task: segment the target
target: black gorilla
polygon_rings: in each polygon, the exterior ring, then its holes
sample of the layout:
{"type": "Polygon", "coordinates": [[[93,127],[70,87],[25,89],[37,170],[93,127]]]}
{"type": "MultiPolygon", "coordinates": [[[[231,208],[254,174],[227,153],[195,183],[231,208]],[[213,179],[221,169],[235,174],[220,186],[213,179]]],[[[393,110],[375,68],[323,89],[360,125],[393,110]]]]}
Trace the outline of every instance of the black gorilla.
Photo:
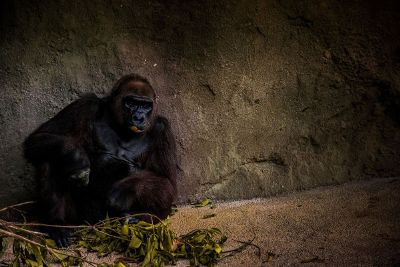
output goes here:
{"type": "MultiPolygon", "coordinates": [[[[24,150],[25,158],[34,165],[37,172],[38,184],[40,217],[43,223],[52,224],[77,224],[86,222],[94,223],[106,216],[120,216],[144,212],[151,213],[162,219],[170,213],[172,203],[176,195],[176,159],[175,142],[167,119],[156,115],[156,94],[147,80],[139,75],[133,74],[122,77],[116,84],[108,97],[101,98],[91,94],[75,101],[33,132],[24,142],[24,150]]],[[[66,246],[67,231],[54,228],[47,228],[49,233],[59,246],[66,246]]]]}

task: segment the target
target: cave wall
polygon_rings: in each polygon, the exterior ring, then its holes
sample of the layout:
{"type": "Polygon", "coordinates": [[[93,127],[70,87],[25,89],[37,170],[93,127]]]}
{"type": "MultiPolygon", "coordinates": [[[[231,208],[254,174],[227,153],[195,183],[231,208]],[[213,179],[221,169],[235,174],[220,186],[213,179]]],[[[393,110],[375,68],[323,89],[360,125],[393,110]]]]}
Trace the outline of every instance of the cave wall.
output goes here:
{"type": "Polygon", "coordinates": [[[160,111],[170,119],[175,130],[180,163],[179,183],[180,201],[207,196],[223,199],[262,197],[329,184],[337,184],[351,180],[400,175],[400,37],[400,9],[397,1],[273,0],[172,1],[150,0],[70,1],[2,0],[0,4],[0,122],[3,127],[0,133],[0,203],[4,205],[32,198],[34,187],[31,167],[22,159],[21,144],[28,134],[70,102],[89,92],[104,96],[120,76],[133,72],[146,76],[160,94],[160,111]]]}

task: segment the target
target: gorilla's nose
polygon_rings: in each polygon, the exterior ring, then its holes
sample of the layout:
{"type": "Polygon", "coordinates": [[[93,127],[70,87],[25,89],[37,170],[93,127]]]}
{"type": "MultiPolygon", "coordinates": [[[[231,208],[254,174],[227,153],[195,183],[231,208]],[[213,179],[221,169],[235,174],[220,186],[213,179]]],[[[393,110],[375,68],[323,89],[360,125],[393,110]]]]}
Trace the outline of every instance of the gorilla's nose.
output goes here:
{"type": "Polygon", "coordinates": [[[134,115],[133,117],[133,121],[139,123],[143,123],[144,121],[144,116],[140,116],[134,115]]]}

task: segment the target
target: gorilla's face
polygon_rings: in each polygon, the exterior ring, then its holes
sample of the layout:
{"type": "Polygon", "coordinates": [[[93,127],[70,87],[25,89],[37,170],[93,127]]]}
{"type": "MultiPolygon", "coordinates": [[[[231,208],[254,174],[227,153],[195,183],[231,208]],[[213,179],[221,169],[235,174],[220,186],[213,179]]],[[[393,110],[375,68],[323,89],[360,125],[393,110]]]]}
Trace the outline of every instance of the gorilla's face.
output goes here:
{"type": "Polygon", "coordinates": [[[146,132],[149,127],[150,129],[152,122],[152,116],[155,104],[154,102],[155,94],[153,90],[149,84],[141,81],[129,81],[121,86],[120,92],[113,100],[114,103],[113,108],[114,115],[117,122],[122,128],[127,129],[136,134],[146,132]]]}
{"type": "Polygon", "coordinates": [[[122,99],[122,105],[124,116],[125,125],[135,133],[140,133],[146,130],[150,125],[150,121],[151,115],[153,108],[153,100],[147,96],[129,95],[122,99]]]}

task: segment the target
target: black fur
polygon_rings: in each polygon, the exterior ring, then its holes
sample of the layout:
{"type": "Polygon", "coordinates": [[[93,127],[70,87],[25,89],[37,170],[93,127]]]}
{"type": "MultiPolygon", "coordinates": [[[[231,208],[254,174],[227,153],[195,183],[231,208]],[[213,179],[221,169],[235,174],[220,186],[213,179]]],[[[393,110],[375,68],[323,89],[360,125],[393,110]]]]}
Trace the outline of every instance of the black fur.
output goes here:
{"type": "MultiPolygon", "coordinates": [[[[94,223],[105,217],[107,213],[112,217],[141,212],[151,213],[163,219],[168,215],[176,195],[176,166],[175,141],[167,119],[149,112],[146,117],[148,127],[142,133],[134,133],[118,119],[124,116],[134,116],[134,114],[125,114],[118,101],[128,94],[155,98],[155,93],[146,79],[137,75],[129,75],[121,78],[114,87],[109,97],[99,98],[94,95],[85,96],[69,105],[31,134],[24,142],[24,151],[26,159],[34,165],[38,182],[40,217],[43,223],[52,224],[75,224],[87,222],[94,223]]],[[[65,246],[68,233],[64,230],[50,229],[46,229],[60,246],[65,246]]],[[[154,100],[153,112],[156,104],[154,100]]]]}

